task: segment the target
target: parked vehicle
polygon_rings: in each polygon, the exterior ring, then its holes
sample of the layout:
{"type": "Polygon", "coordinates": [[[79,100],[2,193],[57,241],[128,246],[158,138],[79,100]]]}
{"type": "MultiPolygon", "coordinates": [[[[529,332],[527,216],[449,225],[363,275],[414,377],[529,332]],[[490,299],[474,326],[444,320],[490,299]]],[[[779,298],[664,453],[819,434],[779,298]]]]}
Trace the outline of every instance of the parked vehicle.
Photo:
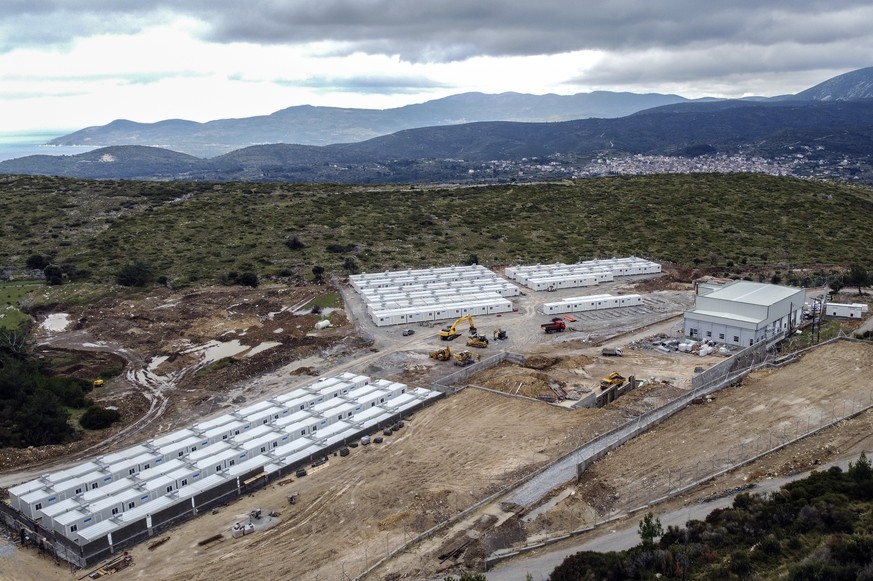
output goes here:
{"type": "Polygon", "coordinates": [[[566,329],[566,325],[565,321],[561,318],[555,317],[557,318],[553,318],[551,322],[542,324],[541,326],[547,334],[555,332],[562,332],[566,329]]]}

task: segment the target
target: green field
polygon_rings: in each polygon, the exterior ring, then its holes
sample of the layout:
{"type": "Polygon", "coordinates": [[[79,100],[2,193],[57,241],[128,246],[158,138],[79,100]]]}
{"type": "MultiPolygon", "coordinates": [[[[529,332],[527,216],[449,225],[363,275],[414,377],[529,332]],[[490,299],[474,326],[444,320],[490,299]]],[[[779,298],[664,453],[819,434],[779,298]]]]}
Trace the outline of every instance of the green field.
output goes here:
{"type": "Polygon", "coordinates": [[[0,282],[0,328],[7,329],[15,329],[30,318],[19,309],[21,299],[31,292],[35,290],[43,287],[42,282],[30,281],[13,281],[11,282],[0,282]]]}
{"type": "Polygon", "coordinates": [[[164,276],[174,285],[213,284],[228,274],[250,272],[286,280],[313,279],[312,267],[323,266],[326,276],[348,274],[348,267],[366,271],[460,264],[475,260],[484,265],[561,262],[630,255],[692,267],[791,269],[855,263],[870,267],[870,225],[873,221],[873,189],[846,184],[747,174],[694,174],[600,178],[552,183],[478,187],[347,186],[278,184],[90,181],[47,177],[6,177],[0,185],[0,264],[21,270],[30,254],[46,255],[80,279],[99,284],[111,283],[122,265],[141,261],[150,265],[155,277],[164,276]],[[303,248],[286,243],[296,235],[303,248]]]}

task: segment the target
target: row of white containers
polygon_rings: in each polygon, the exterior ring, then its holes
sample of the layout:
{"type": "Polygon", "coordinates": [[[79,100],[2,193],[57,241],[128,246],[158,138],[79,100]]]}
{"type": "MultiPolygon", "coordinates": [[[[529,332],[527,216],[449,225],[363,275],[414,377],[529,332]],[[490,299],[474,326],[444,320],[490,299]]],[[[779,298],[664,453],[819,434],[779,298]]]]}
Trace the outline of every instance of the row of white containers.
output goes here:
{"type": "Polygon", "coordinates": [[[440,283],[487,281],[497,278],[494,272],[480,265],[465,266],[430,269],[395,271],[389,271],[377,273],[367,273],[349,276],[349,281],[352,287],[361,293],[364,289],[401,287],[440,283]]]}
{"type": "Polygon", "coordinates": [[[544,303],[543,310],[545,314],[556,314],[589,311],[622,307],[636,306],[642,304],[642,299],[641,295],[635,294],[614,296],[607,294],[597,295],[578,297],[569,297],[557,302],[544,303]]]}
{"type": "Polygon", "coordinates": [[[89,537],[82,532],[108,518],[120,518],[125,514],[171,494],[176,499],[189,497],[189,485],[199,484],[198,490],[208,481],[223,482],[237,474],[255,458],[265,456],[277,470],[368,429],[388,417],[411,408],[440,394],[421,388],[409,388],[404,384],[382,380],[370,383],[368,377],[346,373],[332,378],[324,378],[310,385],[196,425],[58,472],[52,473],[9,489],[11,506],[31,519],[42,518],[44,525],[72,539],[89,537]]]}
{"type": "Polygon", "coordinates": [[[467,315],[486,315],[507,313],[512,311],[512,303],[503,297],[496,296],[491,298],[484,298],[455,303],[422,305],[371,311],[371,318],[377,326],[385,326],[414,323],[447,319],[451,320],[467,315]]]}
{"type": "Polygon", "coordinates": [[[541,265],[508,267],[504,270],[508,279],[515,280],[533,290],[542,290],[588,286],[604,282],[612,281],[614,277],[661,273],[661,266],[657,263],[633,257],[629,258],[586,261],[570,265],[559,263],[549,265],[541,265]]]}

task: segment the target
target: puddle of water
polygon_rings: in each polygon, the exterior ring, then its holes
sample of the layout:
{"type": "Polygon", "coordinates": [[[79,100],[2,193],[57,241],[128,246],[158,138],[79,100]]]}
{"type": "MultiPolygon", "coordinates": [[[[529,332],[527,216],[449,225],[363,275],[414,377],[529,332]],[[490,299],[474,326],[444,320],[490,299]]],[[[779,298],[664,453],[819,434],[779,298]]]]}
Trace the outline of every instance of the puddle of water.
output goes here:
{"type": "Polygon", "coordinates": [[[207,364],[212,363],[224,358],[233,356],[248,350],[250,346],[242,345],[237,339],[227,342],[211,341],[203,345],[192,348],[182,353],[191,353],[200,352],[202,357],[203,363],[207,364]]]}
{"type": "Polygon", "coordinates": [[[69,315],[65,313],[56,313],[48,316],[43,322],[41,326],[48,331],[57,332],[65,330],[70,323],[69,315]]]}
{"type": "Polygon", "coordinates": [[[281,345],[281,342],[272,341],[268,341],[260,344],[252,348],[245,356],[250,357],[258,353],[277,346],[281,345]]]}

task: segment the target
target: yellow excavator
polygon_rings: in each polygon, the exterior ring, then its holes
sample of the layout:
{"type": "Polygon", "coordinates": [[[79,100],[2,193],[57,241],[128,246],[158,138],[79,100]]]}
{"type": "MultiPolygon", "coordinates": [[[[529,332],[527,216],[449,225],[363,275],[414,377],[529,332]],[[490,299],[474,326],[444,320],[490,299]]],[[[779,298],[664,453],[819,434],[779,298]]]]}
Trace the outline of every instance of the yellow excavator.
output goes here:
{"type": "Polygon", "coordinates": [[[489,342],[488,338],[484,335],[472,335],[468,340],[466,344],[468,346],[480,348],[484,348],[488,347],[489,342]]]}
{"type": "Polygon", "coordinates": [[[617,372],[613,371],[608,375],[601,380],[600,385],[602,391],[616,385],[621,385],[625,382],[625,378],[617,372]]]}
{"type": "Polygon", "coordinates": [[[468,350],[464,350],[452,356],[455,360],[455,365],[461,367],[473,364],[480,359],[480,355],[475,355],[468,350]]]}
{"type": "Polygon", "coordinates": [[[429,355],[430,357],[439,361],[447,361],[453,357],[450,347],[445,347],[432,352],[429,355]]]}
{"type": "Polygon", "coordinates": [[[451,326],[442,329],[439,333],[441,340],[453,340],[462,334],[457,332],[457,326],[466,321],[469,326],[469,332],[471,336],[477,336],[477,330],[473,323],[473,319],[471,315],[464,315],[456,320],[451,326]]]}

